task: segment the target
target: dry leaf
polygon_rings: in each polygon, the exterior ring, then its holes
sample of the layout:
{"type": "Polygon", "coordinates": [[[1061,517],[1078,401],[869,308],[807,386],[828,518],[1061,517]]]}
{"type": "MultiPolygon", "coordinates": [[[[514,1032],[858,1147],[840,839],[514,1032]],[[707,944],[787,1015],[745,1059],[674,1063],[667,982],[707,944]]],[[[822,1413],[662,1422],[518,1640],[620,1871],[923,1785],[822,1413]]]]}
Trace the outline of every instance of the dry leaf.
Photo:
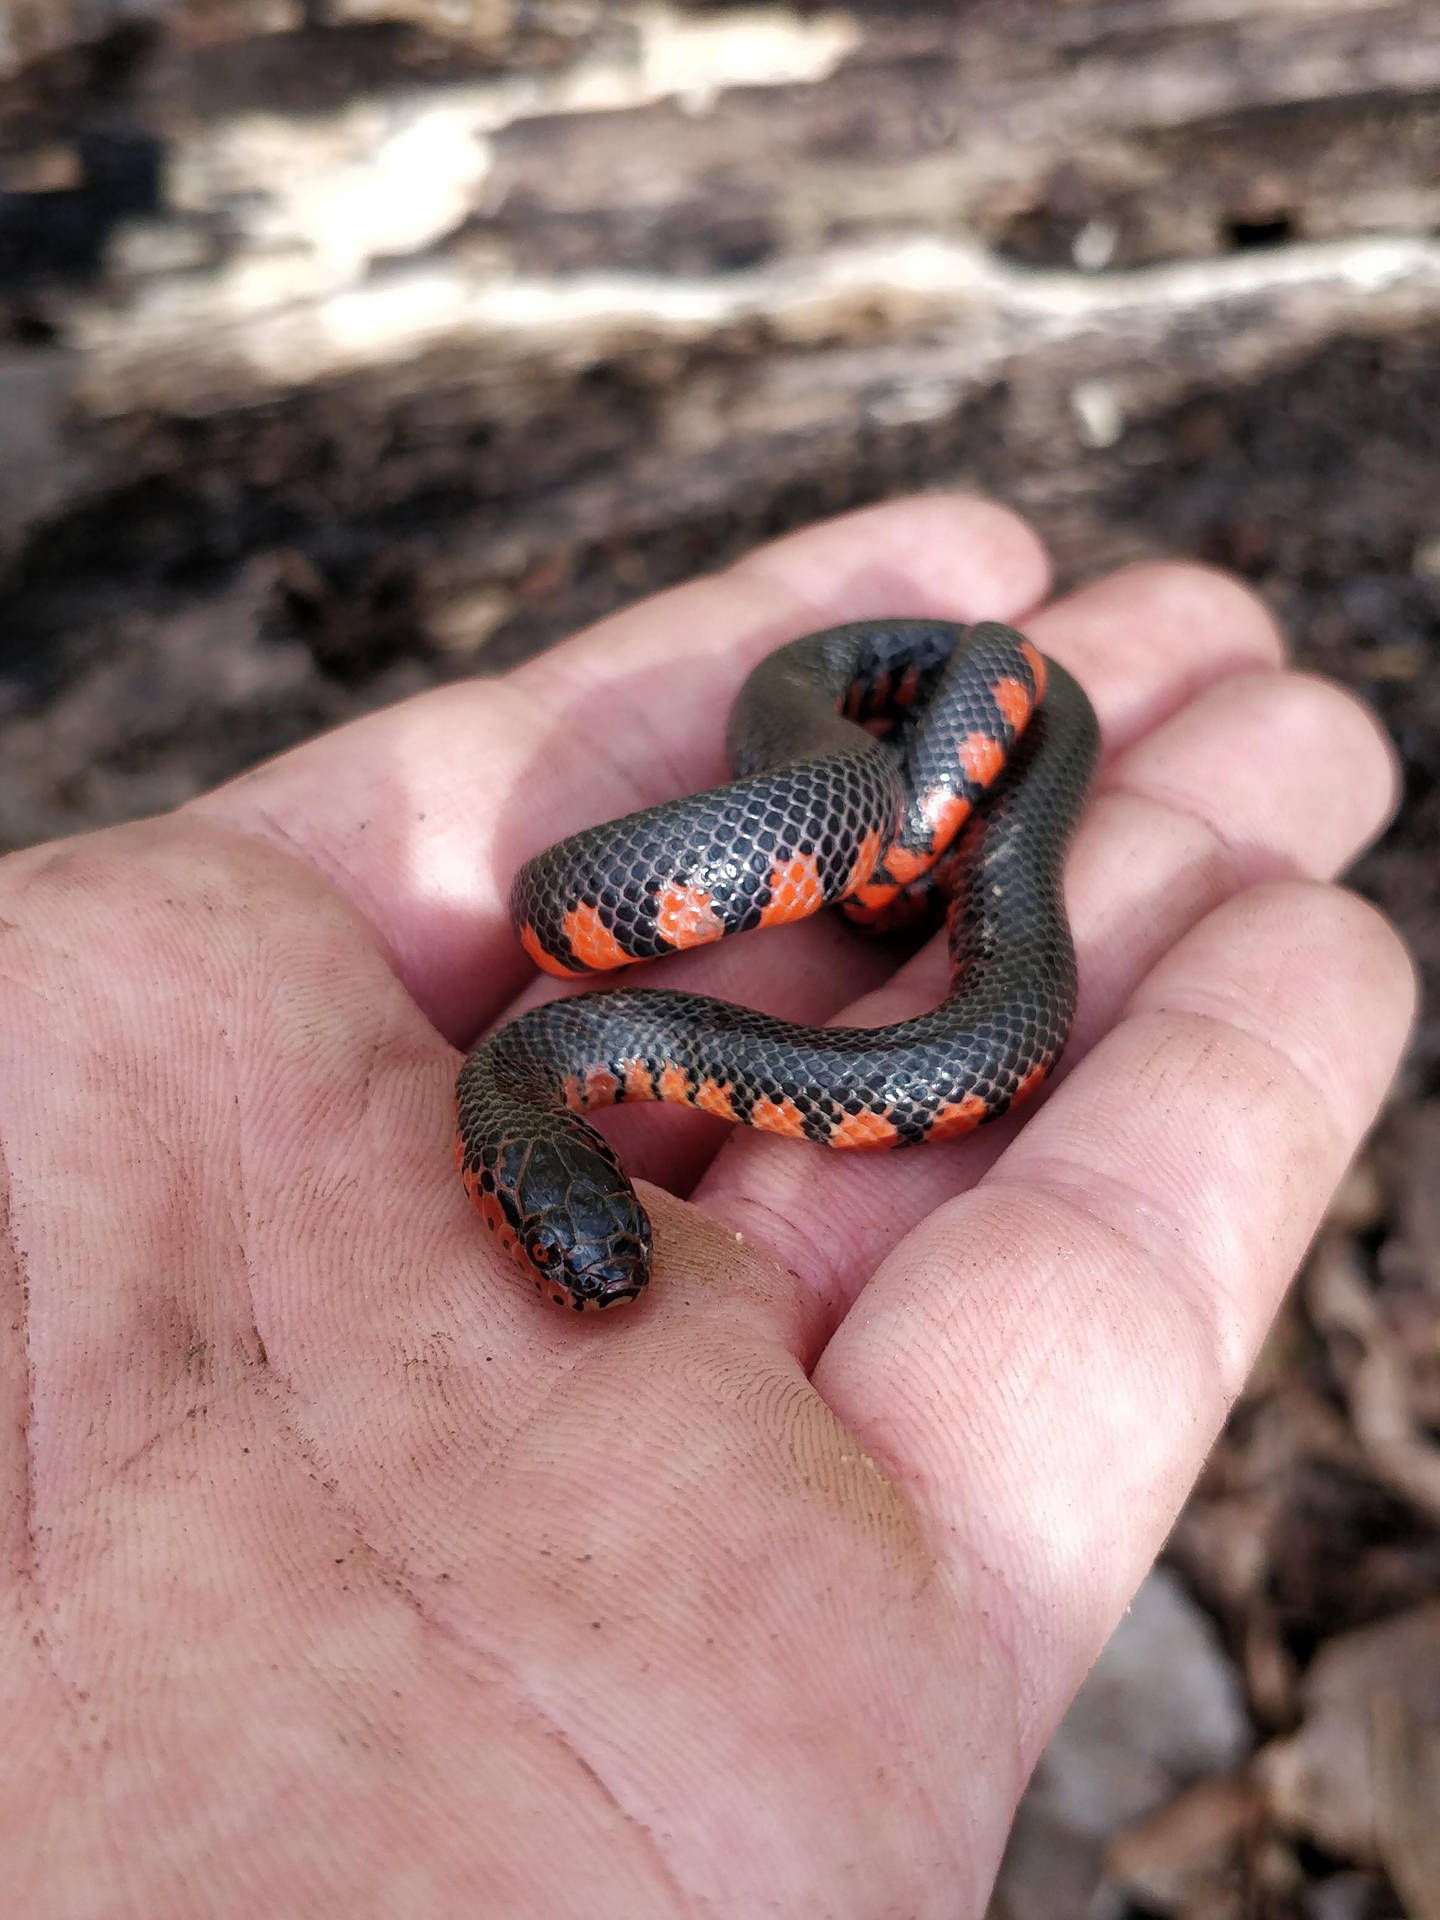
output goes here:
{"type": "Polygon", "coordinates": [[[1440,1742],[1440,1602],[1430,1604],[1331,1641],[1322,1648],[1300,1685],[1303,1723],[1295,1736],[1270,1743],[1256,1759],[1256,1775],[1273,1816],[1281,1826],[1307,1837],[1341,1860],[1370,1865],[1413,1844],[1412,1793],[1429,1794],[1429,1810],[1418,1823],[1435,1825],[1440,1799],[1412,1759],[1414,1741],[1440,1742]],[[1399,1748],[1376,1740],[1377,1710],[1390,1742],[1387,1701],[1403,1703],[1404,1738],[1399,1748]]]}

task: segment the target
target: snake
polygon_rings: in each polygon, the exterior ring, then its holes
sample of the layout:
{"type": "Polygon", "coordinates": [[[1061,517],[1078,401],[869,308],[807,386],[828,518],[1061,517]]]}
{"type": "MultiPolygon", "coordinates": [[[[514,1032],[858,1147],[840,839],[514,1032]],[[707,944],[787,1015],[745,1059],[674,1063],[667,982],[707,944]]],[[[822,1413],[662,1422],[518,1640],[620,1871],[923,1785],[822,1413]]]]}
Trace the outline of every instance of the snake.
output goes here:
{"type": "Polygon", "coordinates": [[[474,1208],[541,1297],[580,1312],[635,1300],[647,1286],[654,1256],[651,1222],[613,1148],[584,1115],[623,1101],[679,1102],[760,1130],[840,1149],[873,1150],[958,1138],[1031,1096],[1056,1065],[1069,1035],[1078,990],[1075,951],[1063,897],[1064,856],[1088,789],[1099,742],[1094,710],[1076,679],[1010,625],[897,617],[853,622],[798,637],[764,657],[741,686],[725,731],[731,782],[578,832],[525,862],[514,879],[509,910],[521,945],[541,970],[569,981],[805,917],[835,903],[853,922],[879,930],[948,921],[949,988],[934,1010],[882,1027],[806,1026],[714,998],[646,986],[565,994],[530,1009],[481,1040],[466,1057],[456,1083],[456,1164],[474,1208]]]}

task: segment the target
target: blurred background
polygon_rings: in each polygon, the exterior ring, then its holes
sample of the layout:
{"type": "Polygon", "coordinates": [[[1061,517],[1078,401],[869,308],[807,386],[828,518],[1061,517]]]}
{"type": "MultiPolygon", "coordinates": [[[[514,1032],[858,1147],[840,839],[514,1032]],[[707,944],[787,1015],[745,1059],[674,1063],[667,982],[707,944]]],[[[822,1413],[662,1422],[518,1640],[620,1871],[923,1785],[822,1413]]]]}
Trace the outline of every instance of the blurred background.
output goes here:
{"type": "MultiPolygon", "coordinates": [[[[1338,676],[1381,709],[1406,763],[1403,817],[1354,877],[1404,927],[1430,980],[1440,965],[1440,675],[1440,3],[1420,0],[974,0],[969,4],[597,4],[595,0],[0,0],[0,845],[13,846],[166,807],[333,722],[443,680],[498,670],[606,611],[824,514],[912,487],[980,487],[1023,509],[1051,543],[1065,585],[1139,556],[1181,552],[1237,570],[1273,605],[1303,662],[1338,676]]],[[[1043,1763],[1018,1822],[993,1919],[1440,1920],[1440,1021],[1431,994],[1396,1101],[1352,1178],[1168,1551],[1043,1763]]]]}

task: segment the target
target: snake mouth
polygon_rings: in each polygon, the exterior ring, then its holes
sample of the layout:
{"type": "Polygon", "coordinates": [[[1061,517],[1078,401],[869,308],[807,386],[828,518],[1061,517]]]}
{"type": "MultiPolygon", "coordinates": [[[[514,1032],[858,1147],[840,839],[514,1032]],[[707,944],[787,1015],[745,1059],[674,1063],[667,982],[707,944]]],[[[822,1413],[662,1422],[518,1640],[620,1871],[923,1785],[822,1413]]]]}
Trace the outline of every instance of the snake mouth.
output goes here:
{"type": "Polygon", "coordinates": [[[555,1299],[568,1305],[576,1312],[602,1312],[610,1308],[638,1299],[644,1288],[642,1283],[607,1292],[601,1295],[583,1295],[569,1289],[568,1295],[555,1294],[555,1299]]]}
{"type": "Polygon", "coordinates": [[[642,1285],[633,1285],[623,1289],[618,1289],[599,1298],[593,1303],[597,1311],[604,1311],[614,1306],[637,1300],[644,1289],[642,1285]]]}
{"type": "Polygon", "coordinates": [[[636,1300],[645,1289],[649,1275],[631,1273],[606,1280],[585,1295],[576,1299],[576,1305],[581,1308],[591,1307],[599,1311],[636,1300]]]}
{"type": "Polygon", "coordinates": [[[599,1267],[592,1267],[581,1276],[573,1276],[569,1283],[570,1304],[578,1311],[592,1310],[601,1311],[637,1299],[645,1289],[649,1280],[648,1262],[641,1263],[632,1258],[599,1267]]]}

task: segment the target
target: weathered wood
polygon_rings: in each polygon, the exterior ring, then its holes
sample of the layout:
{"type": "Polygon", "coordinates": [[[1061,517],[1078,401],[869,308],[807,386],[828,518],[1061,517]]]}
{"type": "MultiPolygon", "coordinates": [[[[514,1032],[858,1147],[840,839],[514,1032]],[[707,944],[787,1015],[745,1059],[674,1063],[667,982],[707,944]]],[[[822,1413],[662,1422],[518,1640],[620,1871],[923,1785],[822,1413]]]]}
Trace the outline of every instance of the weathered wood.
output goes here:
{"type": "MultiPolygon", "coordinates": [[[[808,514],[905,485],[960,481],[997,488],[1036,514],[1072,574],[1153,545],[1154,533],[1110,510],[1159,411],[1278,374],[1350,333],[1402,335],[1440,316],[1440,12],[1426,0],[978,0],[974,5],[833,8],[407,0],[376,21],[370,0],[334,0],[301,16],[199,0],[158,10],[143,31],[114,11],[30,13],[32,58],[0,89],[0,388],[8,456],[0,470],[0,694],[41,702],[83,663],[153,681],[176,648],[237,649],[226,698],[284,708],[264,726],[227,724],[193,779],[224,773],[228,740],[265,745],[390,692],[403,680],[515,657],[566,623],[808,514]],[[290,645],[313,661],[313,685],[293,683],[290,645]],[[78,46],[75,23],[113,27],[108,38],[78,46]],[[126,644],[115,652],[116,599],[129,608],[126,644]]],[[[182,747],[156,789],[155,757],[204,700],[191,672],[169,720],[132,721],[149,742],[151,783],[95,785],[104,724],[132,704],[112,691],[68,731],[66,799],[15,800],[12,837],[151,803],[184,787],[182,747]]]]}
{"type": "Polygon", "coordinates": [[[874,338],[857,309],[878,297],[885,334],[903,338],[956,298],[1008,313],[972,275],[886,294],[896,237],[978,245],[1032,264],[1078,270],[1214,257],[1258,233],[1314,238],[1378,230],[1426,233],[1440,214],[1440,18],[1433,6],[1281,0],[1231,7],[1187,1],[1028,7],[993,3],[962,9],[861,9],[835,14],[730,8],[537,9],[577,23],[573,44],[504,30],[509,7],[468,7],[480,47],[380,29],[271,36],[221,48],[193,44],[211,11],[180,7],[169,18],[189,31],[128,52],[99,112],[79,81],[11,89],[12,173],[28,159],[87,184],[73,190],[93,225],[98,291],[28,281],[11,308],[84,355],[79,404],[92,414],[217,410],[321,379],[392,366],[450,342],[485,361],[540,325],[549,359],[572,365],[606,357],[620,336],[722,333],[735,316],[788,331],[803,308],[811,337],[874,338]],[[708,283],[738,266],[759,270],[726,301],[708,283]]]}

